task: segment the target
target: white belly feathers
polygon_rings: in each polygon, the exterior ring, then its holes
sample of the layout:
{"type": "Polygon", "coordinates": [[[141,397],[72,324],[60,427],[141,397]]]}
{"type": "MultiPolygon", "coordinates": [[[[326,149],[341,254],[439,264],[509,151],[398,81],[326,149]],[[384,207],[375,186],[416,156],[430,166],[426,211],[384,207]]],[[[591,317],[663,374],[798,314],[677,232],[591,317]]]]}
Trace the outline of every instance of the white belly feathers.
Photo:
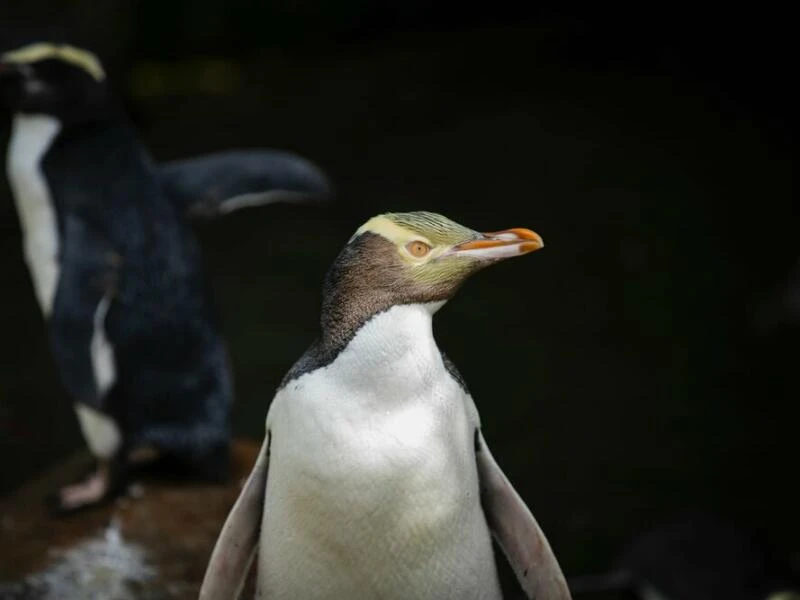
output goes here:
{"type": "Polygon", "coordinates": [[[268,598],[314,598],[357,597],[367,589],[374,598],[493,598],[497,588],[489,534],[480,505],[472,438],[478,421],[471,400],[445,369],[431,332],[431,306],[397,306],[372,318],[332,364],[292,381],[276,395],[266,422],[272,438],[259,565],[259,588],[268,598]]]}
{"type": "MultiPolygon", "coordinates": [[[[59,253],[61,246],[56,209],[41,163],[61,128],[60,122],[52,116],[16,114],[13,119],[11,137],[7,157],[7,172],[22,230],[24,255],[31,275],[37,300],[46,319],[52,312],[60,275],[59,253]]],[[[117,425],[110,417],[92,408],[76,403],[75,408],[82,431],[93,454],[102,458],[109,458],[117,451],[121,443],[121,434],[117,425]]],[[[88,350],[95,377],[98,394],[102,398],[114,383],[116,374],[113,349],[105,336],[104,321],[110,302],[105,298],[96,309],[91,342],[88,350]]]]}
{"type": "Polygon", "coordinates": [[[32,277],[37,299],[45,316],[49,316],[52,310],[59,276],[58,258],[60,245],[55,207],[44,175],[41,169],[41,161],[61,127],[60,122],[53,117],[44,115],[18,115],[14,116],[7,160],[7,171],[24,237],[24,254],[32,277]]]}

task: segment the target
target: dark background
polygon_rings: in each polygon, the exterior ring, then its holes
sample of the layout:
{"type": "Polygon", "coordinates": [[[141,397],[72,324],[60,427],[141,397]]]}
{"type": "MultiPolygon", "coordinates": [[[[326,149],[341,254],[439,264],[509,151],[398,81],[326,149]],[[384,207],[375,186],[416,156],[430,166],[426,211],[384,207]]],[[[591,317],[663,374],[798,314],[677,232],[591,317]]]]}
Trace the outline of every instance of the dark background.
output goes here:
{"type": "MultiPolygon", "coordinates": [[[[494,453],[545,529],[567,573],[602,571],[631,537],[664,519],[693,510],[713,511],[757,530],[786,555],[800,552],[796,493],[798,433],[797,327],[788,322],[775,293],[798,258],[796,36],[789,14],[743,9],[654,8],[620,11],[520,7],[501,0],[473,6],[455,2],[389,2],[296,0],[271,3],[201,0],[169,1],[5,1],[0,11],[3,50],[34,35],[65,37],[98,51],[143,140],[159,161],[231,147],[271,146],[295,150],[322,165],[338,185],[338,203],[330,207],[274,206],[196,225],[231,347],[238,391],[234,417],[237,434],[259,438],[270,399],[284,373],[316,335],[322,275],[350,234],[371,215],[384,211],[435,210],[480,231],[529,226],[545,238],[546,249],[527,258],[498,265],[474,278],[437,317],[436,337],[468,380],[494,453]]],[[[4,493],[82,445],[69,400],[59,383],[21,252],[20,234],[7,183],[0,182],[0,493],[4,493]]],[[[2,114],[0,143],[7,145],[8,117],[2,114]]]]}

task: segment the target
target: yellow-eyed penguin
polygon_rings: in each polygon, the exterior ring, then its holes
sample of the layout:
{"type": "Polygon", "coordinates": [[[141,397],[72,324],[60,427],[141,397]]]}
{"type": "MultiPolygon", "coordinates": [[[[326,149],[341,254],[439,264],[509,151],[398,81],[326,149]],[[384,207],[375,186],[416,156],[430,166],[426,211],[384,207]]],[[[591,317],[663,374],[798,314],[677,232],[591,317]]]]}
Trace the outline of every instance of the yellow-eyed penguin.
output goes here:
{"type": "Polygon", "coordinates": [[[436,345],[432,331],[432,317],[471,274],[488,265],[542,248],[542,238],[525,228],[480,234],[435,213],[416,212],[379,215],[359,228],[331,267],[325,279],[321,317],[322,335],[286,375],[267,414],[265,439],[254,468],[224,525],[208,565],[200,595],[205,600],[238,597],[257,547],[257,598],[270,599],[497,599],[502,597],[490,538],[495,535],[528,598],[563,600],[571,598],[563,574],[540,527],[493,458],[482,435],[478,411],[458,372],[436,345]]]}

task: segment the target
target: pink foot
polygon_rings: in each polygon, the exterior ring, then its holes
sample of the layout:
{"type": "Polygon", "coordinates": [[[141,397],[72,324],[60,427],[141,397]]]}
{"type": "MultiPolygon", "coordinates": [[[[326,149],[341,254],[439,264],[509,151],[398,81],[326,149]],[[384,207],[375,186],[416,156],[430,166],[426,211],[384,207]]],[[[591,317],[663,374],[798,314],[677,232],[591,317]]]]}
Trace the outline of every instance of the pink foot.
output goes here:
{"type": "Polygon", "coordinates": [[[59,491],[61,503],[65,510],[73,510],[85,504],[94,504],[99,502],[103,498],[109,487],[107,476],[100,470],[91,475],[84,481],[66,486],[59,491]]]}
{"type": "Polygon", "coordinates": [[[47,504],[54,513],[62,515],[67,514],[86,508],[96,506],[111,498],[115,495],[109,476],[110,470],[107,464],[101,463],[96,471],[81,481],[63,487],[47,499],[47,504]]]}

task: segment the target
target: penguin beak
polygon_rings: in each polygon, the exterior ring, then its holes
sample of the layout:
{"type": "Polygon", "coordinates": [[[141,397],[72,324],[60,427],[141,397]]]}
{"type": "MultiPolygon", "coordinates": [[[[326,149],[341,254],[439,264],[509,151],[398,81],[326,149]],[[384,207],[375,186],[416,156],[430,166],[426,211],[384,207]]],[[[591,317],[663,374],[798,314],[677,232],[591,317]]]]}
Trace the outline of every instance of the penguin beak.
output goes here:
{"type": "Polygon", "coordinates": [[[500,231],[481,234],[482,238],[477,240],[472,240],[456,245],[451,249],[451,253],[456,256],[465,256],[481,260],[500,260],[526,254],[542,248],[544,246],[542,238],[536,233],[528,229],[520,228],[514,228],[500,231]]]}

